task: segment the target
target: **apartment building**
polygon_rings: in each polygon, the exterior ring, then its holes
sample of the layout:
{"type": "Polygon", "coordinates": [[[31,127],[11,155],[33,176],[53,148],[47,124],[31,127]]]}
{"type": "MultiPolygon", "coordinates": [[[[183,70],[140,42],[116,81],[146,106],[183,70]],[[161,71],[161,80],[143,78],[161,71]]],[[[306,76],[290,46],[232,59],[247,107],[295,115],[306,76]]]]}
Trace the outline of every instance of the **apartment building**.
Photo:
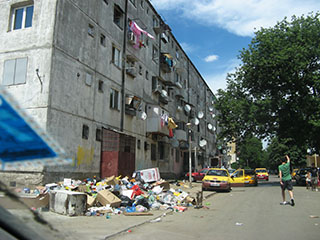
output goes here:
{"type": "MultiPolygon", "coordinates": [[[[130,175],[135,170],[158,167],[162,176],[178,177],[188,170],[189,153],[191,149],[193,168],[199,168],[204,165],[209,165],[217,158],[216,139],[217,123],[215,119],[214,96],[207,84],[175,38],[170,29],[148,0],[0,0],[0,84],[14,96],[23,109],[32,117],[59,143],[73,163],[69,166],[44,167],[30,172],[38,173],[42,182],[55,181],[64,177],[80,178],[93,176],[130,175]]],[[[24,169],[9,175],[26,173],[30,170],[24,169]]]]}

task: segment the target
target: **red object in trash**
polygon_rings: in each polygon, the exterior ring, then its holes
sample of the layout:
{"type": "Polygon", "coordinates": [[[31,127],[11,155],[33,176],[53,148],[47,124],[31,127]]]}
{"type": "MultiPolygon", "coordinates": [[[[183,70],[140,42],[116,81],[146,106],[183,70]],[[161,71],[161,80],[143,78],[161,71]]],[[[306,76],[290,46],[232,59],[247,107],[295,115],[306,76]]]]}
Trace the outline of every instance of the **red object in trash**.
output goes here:
{"type": "Polygon", "coordinates": [[[134,196],[138,196],[143,194],[143,193],[139,187],[138,185],[135,185],[130,189],[134,191],[133,192],[131,198],[131,200],[134,196]]]}

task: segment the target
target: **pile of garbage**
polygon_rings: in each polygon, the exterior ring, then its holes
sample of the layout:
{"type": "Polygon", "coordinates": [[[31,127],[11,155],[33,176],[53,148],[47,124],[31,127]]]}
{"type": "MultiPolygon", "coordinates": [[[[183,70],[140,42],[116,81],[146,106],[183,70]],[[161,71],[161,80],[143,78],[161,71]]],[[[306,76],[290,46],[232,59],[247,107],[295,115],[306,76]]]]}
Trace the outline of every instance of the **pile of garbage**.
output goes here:
{"type": "MultiPolygon", "coordinates": [[[[151,210],[171,210],[177,212],[183,212],[189,207],[194,205],[195,199],[179,187],[184,183],[178,183],[170,187],[169,182],[161,179],[157,168],[135,172],[132,177],[111,176],[104,179],[99,179],[95,177],[82,180],[74,180],[66,177],[63,182],[47,184],[45,188],[41,189],[41,194],[57,191],[69,191],[81,193],[86,196],[85,216],[89,216],[114,214],[135,215],[152,215],[151,210]]],[[[50,203],[52,202],[50,195],[50,203]]]]}

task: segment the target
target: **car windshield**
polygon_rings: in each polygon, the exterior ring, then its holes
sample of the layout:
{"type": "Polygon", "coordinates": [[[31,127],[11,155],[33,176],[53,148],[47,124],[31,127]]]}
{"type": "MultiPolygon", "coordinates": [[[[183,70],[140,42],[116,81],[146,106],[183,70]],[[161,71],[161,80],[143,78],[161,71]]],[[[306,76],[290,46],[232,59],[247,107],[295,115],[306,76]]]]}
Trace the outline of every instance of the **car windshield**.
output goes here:
{"type": "Polygon", "coordinates": [[[261,170],[256,170],[257,173],[262,173],[266,172],[266,170],[260,169],[261,170]]]}
{"type": "Polygon", "coordinates": [[[199,172],[201,173],[207,173],[209,169],[204,169],[199,172]]]}
{"type": "Polygon", "coordinates": [[[251,169],[246,169],[245,172],[246,175],[255,175],[255,171],[251,169]]]}
{"type": "Polygon", "coordinates": [[[209,170],[207,173],[207,175],[212,176],[222,176],[227,177],[228,175],[227,171],[223,170],[209,170]]]}

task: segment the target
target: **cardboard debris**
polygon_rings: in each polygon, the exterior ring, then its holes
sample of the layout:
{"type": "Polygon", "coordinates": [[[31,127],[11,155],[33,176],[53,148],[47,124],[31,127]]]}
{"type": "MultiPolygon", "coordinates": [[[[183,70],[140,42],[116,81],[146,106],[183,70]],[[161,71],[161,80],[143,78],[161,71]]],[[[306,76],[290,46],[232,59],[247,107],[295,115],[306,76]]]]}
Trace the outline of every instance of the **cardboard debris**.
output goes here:
{"type": "Polygon", "coordinates": [[[89,195],[87,195],[87,207],[91,207],[95,204],[96,198],[93,197],[89,195]]]}
{"type": "Polygon", "coordinates": [[[109,177],[105,179],[105,183],[108,185],[115,185],[119,184],[119,180],[114,176],[110,176],[112,177],[109,177]]]}
{"type": "Polygon", "coordinates": [[[108,204],[112,207],[119,207],[121,203],[121,200],[116,196],[108,190],[101,190],[103,191],[99,191],[97,195],[96,200],[98,202],[103,206],[106,206],[108,204]]]}

